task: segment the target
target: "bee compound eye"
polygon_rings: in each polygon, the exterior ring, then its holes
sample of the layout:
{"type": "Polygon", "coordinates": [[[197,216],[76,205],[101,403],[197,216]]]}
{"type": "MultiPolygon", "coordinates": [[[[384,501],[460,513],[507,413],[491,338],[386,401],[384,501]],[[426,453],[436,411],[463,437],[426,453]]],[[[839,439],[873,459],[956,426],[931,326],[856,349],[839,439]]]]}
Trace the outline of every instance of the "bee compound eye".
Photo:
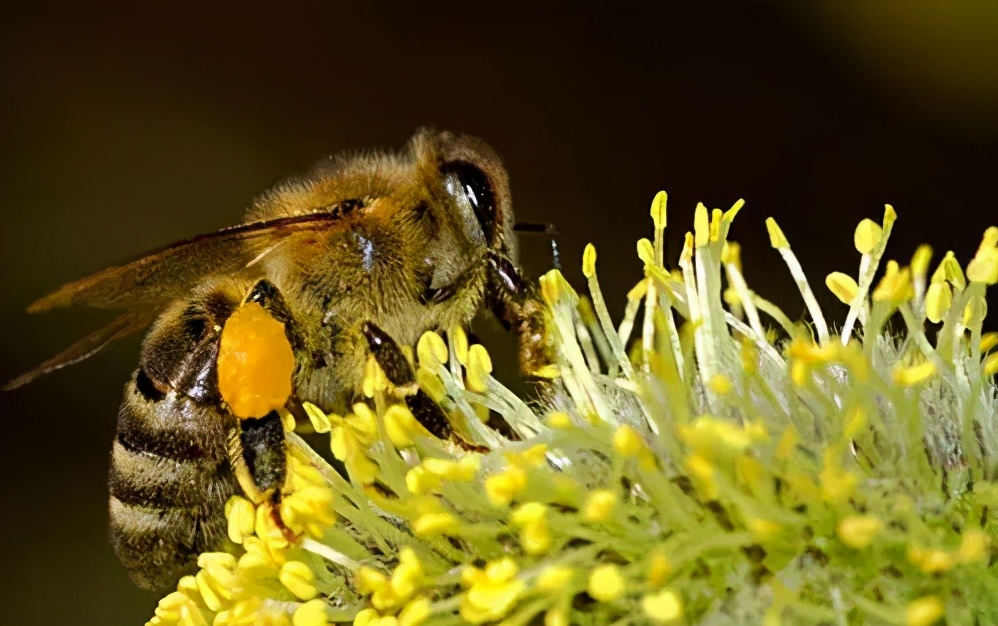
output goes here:
{"type": "Polygon", "coordinates": [[[445,176],[445,183],[448,193],[456,199],[461,207],[469,206],[487,241],[491,241],[495,217],[496,204],[492,186],[487,175],[479,168],[473,164],[462,161],[446,163],[442,170],[445,176]]]}

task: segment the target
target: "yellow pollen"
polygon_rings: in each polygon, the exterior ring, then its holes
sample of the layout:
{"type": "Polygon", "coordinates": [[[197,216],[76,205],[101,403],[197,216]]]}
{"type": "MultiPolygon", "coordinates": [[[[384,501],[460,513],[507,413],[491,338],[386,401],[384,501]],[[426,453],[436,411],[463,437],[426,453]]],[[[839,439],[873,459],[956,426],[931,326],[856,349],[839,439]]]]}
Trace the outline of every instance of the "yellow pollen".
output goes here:
{"type": "Polygon", "coordinates": [[[537,588],[542,591],[550,593],[560,591],[567,585],[574,575],[574,570],[565,566],[548,566],[539,574],[536,583],[537,588]]]}
{"type": "Polygon", "coordinates": [[[867,515],[845,517],[838,524],[836,528],[837,535],[844,544],[854,549],[863,549],[872,543],[884,526],[882,521],[878,517],[867,515]]]}
{"type": "Polygon", "coordinates": [[[676,593],[670,590],[664,590],[658,593],[646,595],[641,601],[642,609],[645,614],[652,621],[657,624],[665,624],[679,620],[683,617],[683,608],[681,600],[676,593]]]}
{"type": "Polygon", "coordinates": [[[606,522],[610,517],[616,504],[617,498],[614,492],[606,490],[599,490],[590,494],[587,499],[583,509],[583,515],[588,521],[595,522],[606,522]]]}
{"type": "Polygon", "coordinates": [[[278,321],[257,302],[248,302],[237,309],[226,322],[222,331],[217,366],[219,391],[233,413],[240,418],[259,418],[285,405],[292,391],[292,375],[295,367],[293,351],[285,333],[284,325],[278,321]]]}
{"type": "Polygon", "coordinates": [[[315,597],[318,593],[315,583],[315,576],[311,569],[304,563],[300,561],[288,561],[281,568],[279,575],[279,579],[283,585],[287,588],[297,597],[302,600],[309,600],[315,597]]]}
{"type": "Polygon", "coordinates": [[[917,599],[909,603],[905,611],[905,626],[930,626],[935,623],[944,616],[945,609],[941,601],[936,596],[926,596],[917,599]]]}
{"type": "Polygon", "coordinates": [[[598,566],[591,572],[587,587],[587,593],[596,600],[602,602],[611,602],[618,599],[624,594],[626,583],[617,566],[610,564],[598,566]]]}
{"type": "Polygon", "coordinates": [[[326,601],[322,599],[315,599],[307,602],[298,607],[293,614],[292,621],[293,626],[324,626],[328,623],[327,618],[326,601]]]}

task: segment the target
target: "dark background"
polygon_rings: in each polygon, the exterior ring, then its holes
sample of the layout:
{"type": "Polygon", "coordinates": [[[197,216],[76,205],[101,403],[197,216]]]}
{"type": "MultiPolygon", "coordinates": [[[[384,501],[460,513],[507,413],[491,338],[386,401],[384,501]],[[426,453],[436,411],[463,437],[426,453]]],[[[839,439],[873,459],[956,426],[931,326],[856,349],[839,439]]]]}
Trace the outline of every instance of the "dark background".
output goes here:
{"type": "MultiPolygon", "coordinates": [[[[252,194],[323,155],[343,149],[401,146],[416,127],[425,124],[477,134],[489,140],[507,160],[519,219],[558,224],[568,277],[578,284],[581,246],[594,241],[611,310],[620,313],[625,291],[641,276],[633,242],[651,233],[647,207],[657,189],[669,191],[669,260],[674,263],[697,201],[727,209],[739,196],[748,200],[731,236],[742,243],[749,283],[799,317],[803,309],[777,253],[768,247],[763,220],[772,214],[780,221],[823,303],[832,304],[822,280],[830,270],[857,272],[851,232],[863,216],[880,220],[887,201],[900,215],[888,253],[906,263],[921,240],[969,261],[987,224],[998,222],[998,3],[816,4],[806,11],[756,4],[650,7],[610,3],[582,14],[568,5],[511,11],[486,3],[467,14],[453,4],[399,6],[380,2],[336,10],[305,4],[5,4],[0,11],[2,279],[0,379],[7,380],[68,344],[107,317],[87,310],[28,317],[22,307],[51,288],[169,241],[235,223],[252,194]]],[[[0,475],[6,477],[0,621],[4,624],[137,624],[151,616],[156,597],[133,588],[106,542],[106,471],[121,386],[136,362],[137,338],[83,364],[1,397],[0,475]]],[[[525,241],[528,271],[544,270],[544,242],[525,241]]]]}

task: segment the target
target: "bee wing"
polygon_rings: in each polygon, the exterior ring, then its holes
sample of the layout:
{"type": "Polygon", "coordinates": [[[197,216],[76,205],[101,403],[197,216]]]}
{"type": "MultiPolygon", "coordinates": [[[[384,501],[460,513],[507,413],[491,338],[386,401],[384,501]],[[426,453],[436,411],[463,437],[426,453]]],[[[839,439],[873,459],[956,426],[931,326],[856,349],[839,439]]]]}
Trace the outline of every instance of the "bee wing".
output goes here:
{"type": "Polygon", "coordinates": [[[107,345],[142,329],[150,324],[156,316],[155,310],[129,312],[122,314],[109,324],[85,337],[55,356],[45,361],[33,369],[6,383],[0,390],[7,391],[20,387],[29,383],[39,377],[66,366],[74,364],[85,359],[99,351],[107,345]]]}
{"type": "Polygon", "coordinates": [[[331,228],[340,217],[334,213],[319,213],[247,223],[175,243],[126,264],[105,269],[90,276],[67,284],[31,304],[27,310],[32,313],[74,305],[84,305],[98,308],[119,309],[156,308],[188,291],[208,274],[225,274],[240,271],[258,257],[291,237],[331,228]]]}
{"type": "Polygon", "coordinates": [[[292,238],[305,236],[315,238],[315,233],[332,229],[340,216],[335,213],[318,213],[248,223],[178,242],[126,264],[106,269],[83,279],[67,284],[30,305],[27,311],[34,313],[72,305],[85,305],[100,308],[127,310],[109,324],[85,337],[62,352],[3,386],[0,390],[6,391],[25,385],[38,377],[88,358],[109,344],[144,328],[154,321],[166,303],[186,293],[208,274],[226,274],[242,270],[262,255],[292,238]]]}

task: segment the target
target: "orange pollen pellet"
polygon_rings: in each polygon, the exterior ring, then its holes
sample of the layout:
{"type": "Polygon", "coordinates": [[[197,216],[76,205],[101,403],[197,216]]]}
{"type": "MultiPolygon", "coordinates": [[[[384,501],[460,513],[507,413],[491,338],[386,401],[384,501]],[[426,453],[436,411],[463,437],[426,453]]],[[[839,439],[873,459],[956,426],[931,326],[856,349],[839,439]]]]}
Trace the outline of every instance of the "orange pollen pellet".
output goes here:
{"type": "Polygon", "coordinates": [[[285,405],[292,391],[292,377],[294,369],[294,356],[283,325],[272,316],[257,302],[249,302],[239,307],[227,320],[222,331],[217,366],[219,391],[233,414],[242,419],[263,417],[272,410],[281,408],[285,405]]]}

